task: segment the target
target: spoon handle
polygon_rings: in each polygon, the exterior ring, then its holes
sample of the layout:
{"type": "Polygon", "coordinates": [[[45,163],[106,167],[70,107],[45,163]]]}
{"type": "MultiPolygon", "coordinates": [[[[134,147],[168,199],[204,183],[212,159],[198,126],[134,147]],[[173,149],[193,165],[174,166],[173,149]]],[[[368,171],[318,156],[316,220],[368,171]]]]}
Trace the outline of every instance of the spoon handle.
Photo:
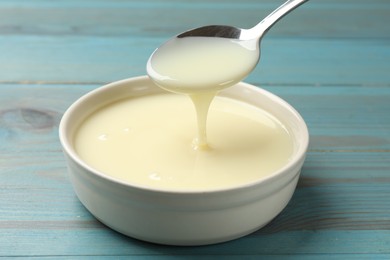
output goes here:
{"type": "Polygon", "coordinates": [[[257,35],[258,38],[261,38],[274,24],[284,16],[308,0],[288,0],[283,4],[276,9],[255,26],[253,28],[249,29],[253,35],[257,35]]]}

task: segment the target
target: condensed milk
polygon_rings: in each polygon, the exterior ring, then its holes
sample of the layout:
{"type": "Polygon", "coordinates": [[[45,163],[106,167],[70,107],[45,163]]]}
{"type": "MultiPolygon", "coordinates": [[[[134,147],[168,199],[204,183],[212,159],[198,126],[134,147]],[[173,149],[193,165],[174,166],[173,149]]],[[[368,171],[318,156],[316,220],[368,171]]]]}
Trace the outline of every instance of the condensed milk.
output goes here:
{"type": "Polygon", "coordinates": [[[210,109],[208,123],[209,149],[205,150],[194,149],[192,143],[193,138],[196,134],[196,124],[194,108],[186,96],[173,94],[157,94],[126,99],[112,103],[96,111],[84,120],[74,136],[74,147],[79,156],[92,167],[112,177],[135,185],[157,189],[195,191],[228,188],[247,184],[268,175],[286,165],[290,158],[293,150],[293,143],[288,131],[278,119],[265,111],[241,101],[225,97],[216,97],[210,109]]]}

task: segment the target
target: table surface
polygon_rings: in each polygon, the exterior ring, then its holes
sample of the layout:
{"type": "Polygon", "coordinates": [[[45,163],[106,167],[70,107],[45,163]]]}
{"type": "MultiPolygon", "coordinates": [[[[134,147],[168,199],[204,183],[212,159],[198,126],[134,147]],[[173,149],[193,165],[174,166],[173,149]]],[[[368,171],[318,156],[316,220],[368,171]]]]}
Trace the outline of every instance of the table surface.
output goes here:
{"type": "Polygon", "coordinates": [[[108,258],[117,259],[129,257],[150,258],[189,257],[193,256],[237,258],[268,257],[307,259],[390,258],[390,10],[390,0],[311,0],[276,24],[263,40],[261,62],[246,81],[275,93],[293,105],[302,114],[310,130],[311,143],[296,192],[285,210],[263,229],[240,239],[220,244],[200,247],[178,247],[157,245],[139,241],[122,235],[99,223],[79,202],[72,189],[58,137],[58,126],[62,115],[68,106],[82,95],[109,82],[144,74],[146,61],[153,50],[171,36],[190,28],[208,24],[228,24],[248,29],[283,1],[277,0],[211,0],[190,1],[168,0],[77,0],[59,1],[43,0],[27,1],[1,0],[0,5],[0,257],[60,258],[108,258]]]}

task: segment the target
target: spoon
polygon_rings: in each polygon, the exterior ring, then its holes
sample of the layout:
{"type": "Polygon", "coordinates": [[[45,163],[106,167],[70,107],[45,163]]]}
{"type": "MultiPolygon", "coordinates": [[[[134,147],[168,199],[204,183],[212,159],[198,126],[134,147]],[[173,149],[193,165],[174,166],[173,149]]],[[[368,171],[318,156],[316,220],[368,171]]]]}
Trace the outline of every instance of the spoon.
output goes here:
{"type": "Polygon", "coordinates": [[[245,78],[256,66],[260,58],[260,41],[267,31],[282,17],[308,0],[288,0],[265,18],[255,26],[249,29],[242,29],[230,26],[220,25],[213,25],[201,27],[184,32],[172,38],[156,49],[150,57],[147,63],[147,72],[149,76],[156,84],[162,88],[172,92],[187,94],[196,92],[217,91],[231,86],[245,78]]]}
{"type": "Polygon", "coordinates": [[[276,9],[255,26],[249,29],[242,29],[235,27],[223,25],[213,25],[205,26],[193,29],[177,35],[178,38],[191,37],[216,37],[245,40],[261,39],[270,28],[279,20],[287,14],[308,0],[288,0],[283,4],[276,9]]]}
{"type": "Polygon", "coordinates": [[[180,34],[170,39],[154,51],[147,63],[147,72],[151,80],[160,87],[171,92],[179,93],[188,95],[192,100],[196,110],[198,123],[198,134],[193,143],[193,147],[197,150],[206,150],[210,148],[207,141],[206,132],[206,123],[208,111],[211,102],[218,91],[236,84],[248,75],[256,66],[260,58],[260,41],[266,32],[281,18],[307,0],[288,0],[259,23],[251,29],[240,29],[235,27],[214,25],[197,28],[180,34]]]}

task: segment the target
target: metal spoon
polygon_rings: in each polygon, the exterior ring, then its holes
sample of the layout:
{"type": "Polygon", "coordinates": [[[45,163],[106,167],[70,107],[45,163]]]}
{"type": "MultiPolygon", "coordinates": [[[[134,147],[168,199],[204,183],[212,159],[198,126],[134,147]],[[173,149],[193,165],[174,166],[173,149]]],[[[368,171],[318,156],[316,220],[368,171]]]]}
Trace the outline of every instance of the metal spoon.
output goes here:
{"type": "MultiPolygon", "coordinates": [[[[208,149],[208,145],[206,135],[206,123],[208,110],[211,102],[218,91],[222,89],[233,85],[249,74],[251,70],[255,67],[259,59],[260,53],[258,44],[263,36],[270,28],[274,24],[286,14],[308,0],[288,0],[259,23],[251,29],[241,29],[229,26],[218,26],[214,25],[197,28],[183,33],[171,39],[160,47],[152,54],[147,63],[147,71],[149,76],[157,85],[166,90],[173,92],[185,94],[190,96],[196,108],[198,121],[198,135],[194,143],[194,148],[202,150],[208,149]],[[235,42],[239,42],[240,49],[226,49],[219,45],[215,46],[210,44],[210,39],[206,38],[227,38],[229,43],[234,42],[235,48],[238,46],[235,42]],[[242,45],[248,45],[252,45],[249,49],[242,45]],[[183,41],[191,45],[182,45],[183,41]],[[239,53],[240,60],[235,54],[239,53]],[[196,46],[192,43],[197,43],[196,46]],[[203,49],[204,46],[207,50],[203,49]]],[[[217,40],[218,44],[221,44],[220,39],[212,39],[217,40]]]]}
{"type": "Polygon", "coordinates": [[[177,35],[178,38],[191,37],[217,37],[234,39],[245,40],[250,40],[257,39],[260,41],[267,31],[279,20],[288,13],[302,4],[309,0],[288,0],[283,4],[276,9],[255,26],[249,29],[243,29],[235,27],[223,25],[215,25],[205,26],[193,29],[177,35]]]}
{"type": "Polygon", "coordinates": [[[288,0],[276,9],[255,26],[249,29],[242,29],[230,26],[220,25],[213,25],[201,27],[184,32],[170,39],[154,51],[147,62],[147,72],[150,78],[159,86],[169,91],[188,94],[195,91],[217,91],[235,84],[247,76],[256,66],[260,58],[260,41],[267,31],[282,17],[308,0],[288,0]],[[229,49],[226,53],[222,53],[225,49],[218,45],[216,49],[211,49],[210,41],[219,42],[223,39],[227,39],[226,43],[238,43],[244,49],[251,50],[250,57],[242,56],[240,57],[247,59],[240,63],[229,49]],[[226,75],[220,76],[220,71],[231,71],[226,75]],[[208,77],[213,79],[204,84],[203,79],[208,77]],[[185,68],[186,73],[183,73],[179,68],[185,68]],[[189,76],[187,72],[193,73],[189,76]],[[215,55],[210,57],[210,53],[215,55]],[[226,69],[230,66],[230,70],[226,69]],[[194,81],[194,77],[198,79],[194,81]],[[210,49],[205,50],[206,47],[210,49]]]}

